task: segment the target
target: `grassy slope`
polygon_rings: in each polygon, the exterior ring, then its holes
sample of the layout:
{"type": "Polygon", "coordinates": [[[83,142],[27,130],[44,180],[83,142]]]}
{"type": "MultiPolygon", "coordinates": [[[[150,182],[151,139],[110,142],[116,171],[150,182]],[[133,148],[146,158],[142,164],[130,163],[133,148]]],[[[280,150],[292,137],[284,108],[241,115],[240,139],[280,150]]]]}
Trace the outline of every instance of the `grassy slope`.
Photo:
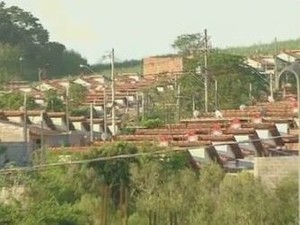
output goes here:
{"type": "Polygon", "coordinates": [[[295,39],[297,40],[278,41],[275,45],[275,42],[271,43],[261,44],[256,44],[246,47],[240,46],[242,47],[231,47],[223,50],[227,53],[239,55],[245,55],[243,56],[258,54],[268,54],[272,55],[276,53],[281,51],[286,50],[300,49],[300,39],[295,39]]]}

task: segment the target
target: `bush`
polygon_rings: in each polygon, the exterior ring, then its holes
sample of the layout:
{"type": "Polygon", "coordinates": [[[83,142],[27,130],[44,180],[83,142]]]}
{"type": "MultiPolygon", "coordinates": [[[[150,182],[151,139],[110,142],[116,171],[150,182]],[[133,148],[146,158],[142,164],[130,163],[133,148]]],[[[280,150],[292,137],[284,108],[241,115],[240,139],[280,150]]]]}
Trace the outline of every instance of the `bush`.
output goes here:
{"type": "Polygon", "coordinates": [[[120,129],[121,134],[134,134],[136,129],[131,127],[124,127],[120,129]]]}
{"type": "Polygon", "coordinates": [[[158,118],[154,118],[156,119],[146,119],[142,121],[142,125],[146,127],[147,128],[156,128],[162,125],[164,123],[158,118]]]}

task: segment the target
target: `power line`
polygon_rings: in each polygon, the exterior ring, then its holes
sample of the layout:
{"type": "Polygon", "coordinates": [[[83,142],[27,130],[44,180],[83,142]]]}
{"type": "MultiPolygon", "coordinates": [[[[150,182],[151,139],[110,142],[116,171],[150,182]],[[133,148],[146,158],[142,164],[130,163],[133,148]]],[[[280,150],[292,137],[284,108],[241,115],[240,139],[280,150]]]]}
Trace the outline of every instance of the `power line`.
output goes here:
{"type": "Polygon", "coordinates": [[[145,153],[124,154],[122,155],[109,156],[94,158],[90,159],[73,161],[63,162],[45,164],[37,165],[30,167],[24,167],[14,168],[4,169],[0,170],[0,174],[3,173],[8,173],[18,171],[34,171],[51,167],[70,165],[82,164],[94,162],[108,161],[112,160],[123,159],[135,158],[136,157],[154,155],[160,155],[173,152],[184,151],[184,149],[181,149],[177,148],[179,149],[164,150],[145,153]]]}
{"type": "Polygon", "coordinates": [[[280,136],[276,136],[272,137],[241,141],[230,141],[224,142],[217,144],[213,144],[205,145],[197,147],[185,148],[178,148],[156,151],[130,154],[126,154],[111,156],[100,157],[89,159],[72,161],[64,162],[53,163],[37,165],[30,167],[24,167],[14,168],[4,169],[0,170],[0,174],[4,174],[8,173],[21,171],[25,172],[29,172],[34,171],[45,169],[61,166],[73,165],[90,163],[93,162],[99,162],[115,160],[122,159],[126,159],[139,157],[144,156],[158,155],[162,155],[170,153],[182,152],[194,149],[198,149],[200,147],[204,147],[204,148],[212,146],[212,147],[219,146],[238,144],[245,144],[247,143],[260,142],[284,137],[281,134],[280,136]]]}

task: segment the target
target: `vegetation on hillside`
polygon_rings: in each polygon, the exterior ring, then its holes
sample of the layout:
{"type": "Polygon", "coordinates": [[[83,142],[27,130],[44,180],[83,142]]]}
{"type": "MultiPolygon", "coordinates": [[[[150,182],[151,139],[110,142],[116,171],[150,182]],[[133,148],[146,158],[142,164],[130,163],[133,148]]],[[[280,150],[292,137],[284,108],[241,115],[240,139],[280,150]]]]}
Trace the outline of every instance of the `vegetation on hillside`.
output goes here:
{"type": "MultiPolygon", "coordinates": [[[[41,225],[45,224],[66,225],[92,224],[109,225],[115,224],[128,225],[168,224],[173,225],[223,224],[227,225],[238,224],[272,224],[276,225],[295,224],[297,220],[297,179],[289,177],[278,184],[275,190],[271,190],[248,172],[242,172],[235,175],[225,174],[218,166],[213,164],[204,166],[199,170],[191,168],[189,156],[183,153],[167,153],[163,156],[153,155],[129,158],[112,159],[105,161],[93,161],[78,165],[67,165],[34,171],[3,174],[0,175],[0,185],[8,190],[13,187],[19,187],[25,191],[21,197],[11,198],[0,205],[0,224],[15,225],[41,225]]],[[[100,157],[109,157],[122,154],[157,151],[163,149],[147,144],[141,147],[126,143],[115,143],[91,151],[85,155],[77,154],[72,154],[70,159],[94,159],[100,157]]],[[[47,159],[53,161],[58,158],[57,153],[47,159]]]]}
{"type": "Polygon", "coordinates": [[[226,53],[245,56],[254,55],[274,55],[281,51],[288,50],[298,50],[300,47],[300,39],[295,39],[297,40],[276,41],[275,43],[275,41],[271,43],[266,43],[262,44],[262,43],[252,45],[247,47],[248,46],[233,47],[229,47],[225,49],[221,49],[226,53]]]}
{"type": "MultiPolygon", "coordinates": [[[[120,62],[116,62],[114,63],[115,69],[117,74],[131,73],[135,73],[142,74],[142,61],[140,60],[127,60],[120,62]]],[[[111,75],[111,64],[95,64],[90,67],[97,73],[105,75],[106,77],[110,77],[111,75]]],[[[83,68],[83,72],[88,73],[92,72],[91,71],[85,70],[83,68]]]]}

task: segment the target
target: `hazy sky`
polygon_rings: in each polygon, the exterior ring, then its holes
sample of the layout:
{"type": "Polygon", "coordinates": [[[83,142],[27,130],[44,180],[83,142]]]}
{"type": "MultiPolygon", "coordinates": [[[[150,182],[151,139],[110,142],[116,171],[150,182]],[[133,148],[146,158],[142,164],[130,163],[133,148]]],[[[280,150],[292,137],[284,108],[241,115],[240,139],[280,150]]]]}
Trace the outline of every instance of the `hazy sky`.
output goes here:
{"type": "Polygon", "coordinates": [[[300,37],[300,0],[105,0],[6,0],[7,6],[16,5],[30,12],[40,20],[42,24],[50,33],[50,40],[63,43],[67,48],[76,50],[89,60],[90,65],[96,62],[108,51],[113,47],[117,58],[122,60],[129,59],[138,59],[147,56],[170,53],[175,53],[171,46],[176,37],[181,34],[201,32],[206,28],[211,39],[213,46],[222,47],[231,46],[248,45],[256,43],[273,41],[276,36],[278,40],[294,39],[300,37]]]}

